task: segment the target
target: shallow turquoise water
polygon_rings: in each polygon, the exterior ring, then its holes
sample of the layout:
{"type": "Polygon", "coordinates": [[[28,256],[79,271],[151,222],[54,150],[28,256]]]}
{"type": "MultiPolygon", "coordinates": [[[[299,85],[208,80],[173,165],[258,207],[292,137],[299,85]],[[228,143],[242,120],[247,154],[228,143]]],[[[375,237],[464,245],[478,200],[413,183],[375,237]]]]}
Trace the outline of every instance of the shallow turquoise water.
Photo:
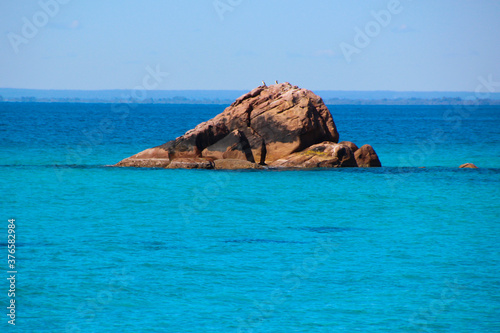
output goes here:
{"type": "MultiPolygon", "coordinates": [[[[139,106],[123,120],[106,105],[62,104],[58,105],[2,103],[0,107],[2,197],[1,204],[6,236],[7,218],[17,218],[17,328],[11,329],[4,313],[1,330],[29,332],[339,332],[500,332],[500,226],[499,109],[485,107],[462,121],[460,128],[449,128],[450,123],[439,118],[446,110],[434,107],[400,109],[396,107],[331,107],[342,140],[373,144],[386,168],[296,171],[234,171],[138,169],[105,167],[142,149],[160,144],[220,112],[223,106],[139,106]],[[417,152],[428,134],[426,128],[445,128],[447,138],[434,143],[434,151],[417,160],[417,152]],[[102,119],[111,119],[113,130],[91,132],[102,119]],[[457,169],[462,162],[475,162],[481,169],[457,169]],[[95,134],[92,144],[85,144],[85,133],[95,134]]],[[[8,285],[5,280],[0,286],[6,305],[8,285]]]]}

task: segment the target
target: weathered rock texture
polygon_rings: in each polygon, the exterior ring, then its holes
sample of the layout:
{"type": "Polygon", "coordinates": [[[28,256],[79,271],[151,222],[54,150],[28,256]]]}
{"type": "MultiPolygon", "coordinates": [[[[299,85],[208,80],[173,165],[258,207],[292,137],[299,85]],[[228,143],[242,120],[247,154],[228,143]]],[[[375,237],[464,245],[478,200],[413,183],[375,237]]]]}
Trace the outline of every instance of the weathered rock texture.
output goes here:
{"type": "Polygon", "coordinates": [[[357,163],[359,167],[381,167],[381,163],[375,151],[372,147],[371,145],[366,144],[361,147],[355,151],[354,155],[357,163]]]}
{"type": "Polygon", "coordinates": [[[339,136],[332,116],[320,97],[308,90],[299,88],[288,83],[266,86],[261,86],[240,97],[220,114],[210,120],[200,124],[183,135],[160,146],[146,150],[121,161],[116,166],[179,168],[231,169],[256,168],[260,166],[301,168],[320,167],[330,167],[381,166],[374,149],[368,145],[358,148],[353,142],[344,142],[337,144],[339,136]]]}
{"type": "Polygon", "coordinates": [[[295,167],[307,168],[330,167],[358,167],[353,151],[347,145],[339,144],[332,142],[324,142],[312,146],[300,152],[294,153],[281,159],[274,161],[270,166],[290,168],[295,167]]]}

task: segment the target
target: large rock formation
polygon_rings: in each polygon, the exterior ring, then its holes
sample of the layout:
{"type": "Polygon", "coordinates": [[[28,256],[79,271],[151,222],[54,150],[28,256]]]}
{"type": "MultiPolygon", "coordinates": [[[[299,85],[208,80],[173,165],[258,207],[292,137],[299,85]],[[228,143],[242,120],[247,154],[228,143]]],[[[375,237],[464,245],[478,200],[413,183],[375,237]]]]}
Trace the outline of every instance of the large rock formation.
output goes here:
{"type": "Polygon", "coordinates": [[[332,116],[320,97],[308,90],[299,88],[288,83],[283,83],[270,86],[261,86],[240,97],[220,114],[210,120],[200,124],[183,135],[160,146],[148,149],[119,162],[116,166],[179,168],[222,168],[226,169],[255,168],[262,166],[295,168],[330,167],[381,166],[373,147],[366,145],[359,149],[352,142],[344,142],[337,144],[339,136],[332,116]]]}

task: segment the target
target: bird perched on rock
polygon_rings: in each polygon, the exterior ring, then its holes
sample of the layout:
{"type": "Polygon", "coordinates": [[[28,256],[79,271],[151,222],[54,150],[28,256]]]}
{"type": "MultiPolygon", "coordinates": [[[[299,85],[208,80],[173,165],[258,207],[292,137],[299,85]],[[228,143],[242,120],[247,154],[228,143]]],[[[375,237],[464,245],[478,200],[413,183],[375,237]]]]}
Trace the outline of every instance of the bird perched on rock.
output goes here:
{"type": "Polygon", "coordinates": [[[266,86],[266,84],[263,80],[262,82],[262,85],[265,86],[266,86]]]}
{"type": "Polygon", "coordinates": [[[278,80],[275,80],[275,84],[278,84],[278,80]]]}

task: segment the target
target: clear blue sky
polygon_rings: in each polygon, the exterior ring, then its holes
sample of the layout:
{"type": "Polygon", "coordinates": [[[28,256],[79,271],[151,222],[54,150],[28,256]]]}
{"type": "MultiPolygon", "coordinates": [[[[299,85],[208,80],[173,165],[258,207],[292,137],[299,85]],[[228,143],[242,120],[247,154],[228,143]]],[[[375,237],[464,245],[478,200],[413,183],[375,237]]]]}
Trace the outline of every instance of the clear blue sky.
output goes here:
{"type": "MultiPolygon", "coordinates": [[[[2,0],[0,6],[0,88],[64,89],[132,89],[140,84],[147,73],[146,66],[170,73],[156,89],[251,89],[264,80],[270,83],[277,79],[315,90],[467,91],[473,91],[478,83],[477,76],[493,76],[494,81],[500,81],[500,0],[401,0],[397,12],[392,14],[386,27],[377,22],[370,12],[386,10],[393,0],[320,0],[316,1],[290,0],[218,0],[221,9],[217,11],[212,0],[85,0],[58,0],[69,3],[50,7],[53,17],[46,15],[38,1],[2,0]],[[355,44],[356,29],[371,28],[369,45],[355,44]],[[352,53],[348,63],[341,47],[342,42],[357,48],[358,53],[352,53]],[[40,25],[35,33],[24,28],[26,21],[40,25]]],[[[49,4],[57,0],[41,0],[49,4]]]]}

